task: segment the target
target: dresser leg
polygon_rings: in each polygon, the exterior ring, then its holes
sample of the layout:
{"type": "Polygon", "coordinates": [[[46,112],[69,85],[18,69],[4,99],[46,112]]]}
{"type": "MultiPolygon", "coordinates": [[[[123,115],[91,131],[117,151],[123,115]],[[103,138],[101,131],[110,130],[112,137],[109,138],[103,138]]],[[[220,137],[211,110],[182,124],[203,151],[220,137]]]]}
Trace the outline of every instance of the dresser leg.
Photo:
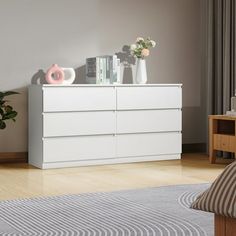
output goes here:
{"type": "Polygon", "coordinates": [[[214,150],[209,150],[209,160],[211,164],[215,164],[216,162],[216,151],[214,150]]]}
{"type": "Polygon", "coordinates": [[[218,133],[217,132],[217,128],[218,124],[217,120],[212,118],[213,117],[210,117],[209,122],[209,160],[211,164],[214,164],[216,161],[216,151],[214,149],[214,134],[218,133]]]}

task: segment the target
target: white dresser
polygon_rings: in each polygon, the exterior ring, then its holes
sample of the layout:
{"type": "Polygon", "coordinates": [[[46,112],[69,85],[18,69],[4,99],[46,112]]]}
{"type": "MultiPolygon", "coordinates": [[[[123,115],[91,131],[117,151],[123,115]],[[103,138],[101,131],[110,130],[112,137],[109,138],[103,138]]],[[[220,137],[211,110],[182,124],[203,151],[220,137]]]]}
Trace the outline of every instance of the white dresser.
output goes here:
{"type": "Polygon", "coordinates": [[[67,86],[57,85],[31,85],[29,89],[29,163],[40,168],[53,168],[116,163],[176,159],[181,158],[181,146],[182,115],[181,111],[182,103],[182,91],[181,84],[150,84],[146,85],[71,85],[67,86]]]}

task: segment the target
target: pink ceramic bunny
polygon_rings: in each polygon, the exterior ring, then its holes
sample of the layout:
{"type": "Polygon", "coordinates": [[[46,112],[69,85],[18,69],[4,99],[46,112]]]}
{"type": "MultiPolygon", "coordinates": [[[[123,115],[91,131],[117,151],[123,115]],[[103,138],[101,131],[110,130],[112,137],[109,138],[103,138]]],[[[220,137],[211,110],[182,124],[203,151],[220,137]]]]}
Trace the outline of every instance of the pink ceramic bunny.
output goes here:
{"type": "Polygon", "coordinates": [[[62,84],[64,80],[65,75],[63,69],[58,66],[57,64],[53,64],[48,70],[45,77],[46,81],[50,84],[62,84]]]}

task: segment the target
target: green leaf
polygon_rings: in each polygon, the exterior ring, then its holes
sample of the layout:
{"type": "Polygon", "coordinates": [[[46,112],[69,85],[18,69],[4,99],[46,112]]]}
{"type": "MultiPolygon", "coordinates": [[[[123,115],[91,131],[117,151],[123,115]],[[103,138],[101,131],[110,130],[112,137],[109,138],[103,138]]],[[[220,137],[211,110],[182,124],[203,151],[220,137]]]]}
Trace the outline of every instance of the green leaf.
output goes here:
{"type": "Polygon", "coordinates": [[[5,92],[0,92],[0,101],[2,101],[4,97],[12,95],[19,94],[18,92],[12,91],[7,91],[5,92]]]}
{"type": "Polygon", "coordinates": [[[6,127],[6,123],[4,121],[0,120],[0,129],[5,129],[6,127]]]}
{"type": "Polygon", "coordinates": [[[2,92],[0,92],[0,102],[4,97],[4,93],[2,92]]]}
{"type": "Polygon", "coordinates": [[[17,112],[13,110],[13,107],[9,105],[7,105],[9,101],[5,100],[4,98],[7,96],[18,94],[20,93],[13,91],[7,91],[5,92],[0,92],[0,129],[5,129],[6,127],[5,119],[6,120],[11,120],[15,122],[16,121],[15,118],[17,116],[17,112]]]}
{"type": "Polygon", "coordinates": [[[12,119],[16,117],[17,116],[17,112],[16,111],[12,111],[9,113],[4,114],[2,119],[5,120],[12,119]]]}
{"type": "Polygon", "coordinates": [[[4,107],[2,106],[7,102],[5,101],[1,101],[0,99],[0,107],[4,107]]]}
{"type": "Polygon", "coordinates": [[[6,113],[10,113],[13,109],[13,107],[9,105],[6,105],[8,106],[4,106],[6,107],[4,108],[6,112],[6,113]]]}
{"type": "Polygon", "coordinates": [[[8,96],[18,94],[20,93],[13,91],[6,91],[8,92],[4,92],[4,96],[8,96]]]}

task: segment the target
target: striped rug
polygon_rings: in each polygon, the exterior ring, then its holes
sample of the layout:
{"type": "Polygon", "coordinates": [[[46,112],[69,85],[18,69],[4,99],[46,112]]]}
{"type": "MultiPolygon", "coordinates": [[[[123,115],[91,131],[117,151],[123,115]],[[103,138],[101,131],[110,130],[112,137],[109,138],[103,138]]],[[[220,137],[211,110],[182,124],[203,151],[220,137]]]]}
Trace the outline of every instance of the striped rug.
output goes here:
{"type": "Polygon", "coordinates": [[[77,195],[68,195],[42,198],[26,199],[0,202],[0,235],[3,236],[93,236],[208,236],[213,235],[213,214],[201,212],[189,209],[191,203],[199,193],[206,189],[210,185],[204,184],[202,185],[187,185],[151,188],[107,193],[93,193],[77,195]]]}

